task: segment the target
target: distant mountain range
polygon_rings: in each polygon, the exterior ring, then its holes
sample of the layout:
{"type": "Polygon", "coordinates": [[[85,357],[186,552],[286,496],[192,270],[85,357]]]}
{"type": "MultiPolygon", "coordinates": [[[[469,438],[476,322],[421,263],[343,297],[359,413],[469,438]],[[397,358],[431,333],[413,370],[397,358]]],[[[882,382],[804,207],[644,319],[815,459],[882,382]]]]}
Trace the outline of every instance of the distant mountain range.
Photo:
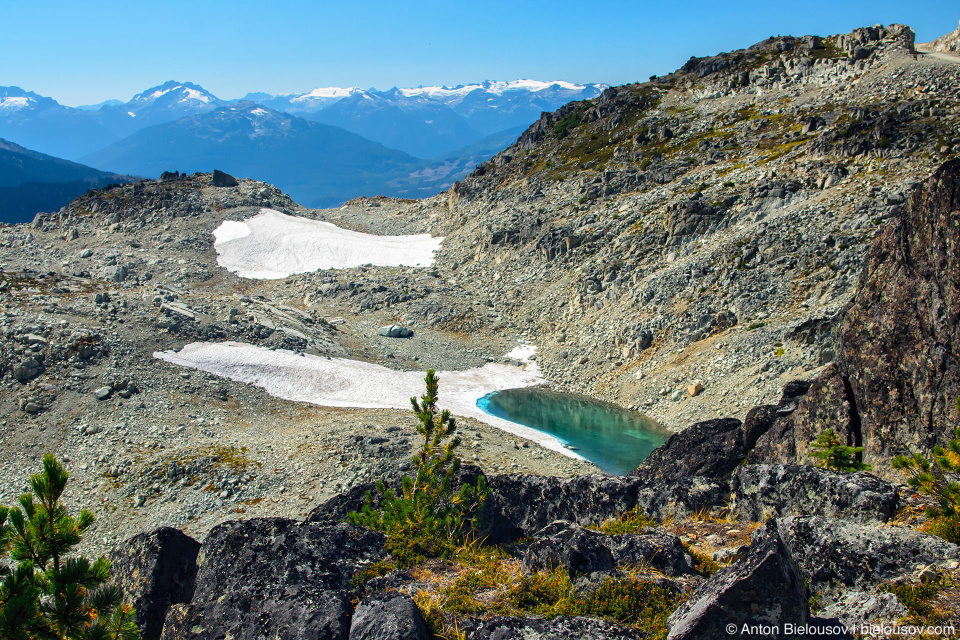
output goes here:
{"type": "Polygon", "coordinates": [[[134,178],[101,171],[76,163],[29,150],[19,145],[0,139],[0,222],[30,222],[38,211],[55,211],[89,190],[103,187],[109,184],[130,181],[134,178]]]}
{"type": "Polygon", "coordinates": [[[97,166],[120,167],[137,174],[155,176],[166,170],[177,170],[189,173],[217,168],[239,177],[251,177],[280,185],[299,203],[313,207],[335,206],[359,194],[378,194],[419,196],[432,194],[445,175],[422,179],[411,176],[425,167],[423,161],[401,151],[391,149],[345,130],[277,111],[248,101],[219,107],[210,112],[143,129],[84,158],[84,162],[97,166]]]}
{"type": "Polygon", "coordinates": [[[251,94],[245,97],[275,109],[327,124],[339,126],[391,147],[425,158],[434,158],[474,144],[487,137],[520,127],[526,128],[545,111],[549,111],[571,101],[596,97],[607,86],[599,84],[578,85],[566,82],[546,82],[520,80],[511,82],[489,82],[453,87],[394,88],[384,91],[334,87],[320,88],[304,94],[251,94]]]}
{"type": "Polygon", "coordinates": [[[452,87],[394,88],[387,90],[330,87],[299,94],[250,93],[245,100],[222,100],[195,84],[171,81],[141,92],[125,103],[116,100],[75,108],[18,87],[0,87],[0,137],[41,153],[87,163],[103,170],[154,177],[164,170],[208,171],[215,168],[273,182],[309,206],[329,206],[359,195],[424,195],[443,189],[484,160],[508,146],[542,111],[551,111],[568,102],[596,97],[607,85],[521,80],[510,82],[490,82],[452,87]]]}

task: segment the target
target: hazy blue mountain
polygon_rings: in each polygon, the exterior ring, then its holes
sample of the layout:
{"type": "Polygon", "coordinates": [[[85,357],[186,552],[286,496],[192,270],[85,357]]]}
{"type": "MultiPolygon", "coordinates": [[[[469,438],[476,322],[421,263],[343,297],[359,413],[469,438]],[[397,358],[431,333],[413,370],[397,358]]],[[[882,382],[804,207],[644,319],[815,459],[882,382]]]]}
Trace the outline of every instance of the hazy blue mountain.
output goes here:
{"type": "Polygon", "coordinates": [[[389,94],[354,94],[319,111],[304,113],[303,117],[322,123],[341,127],[392,148],[399,149],[421,158],[431,158],[478,141],[484,136],[476,130],[462,117],[445,105],[428,101],[392,100],[389,94]]]}
{"type": "Polygon", "coordinates": [[[24,222],[32,220],[37,212],[57,210],[88,190],[130,180],[129,177],[97,170],[91,167],[36,152],[0,138],[0,222],[24,222]]]}
{"type": "Polygon", "coordinates": [[[161,85],[150,88],[136,95],[126,103],[103,106],[96,112],[96,116],[102,125],[115,136],[115,140],[129,135],[143,128],[176,120],[182,117],[207,113],[225,104],[224,102],[198,85],[171,80],[161,85]]]}
{"type": "Polygon", "coordinates": [[[76,159],[80,156],[102,147],[115,139],[90,113],[61,105],[53,99],[15,87],[0,87],[0,137],[40,152],[63,158],[76,159]]]}
{"type": "Polygon", "coordinates": [[[410,176],[424,168],[424,162],[403,152],[391,149],[340,128],[314,122],[249,102],[239,102],[204,114],[185,117],[172,122],[145,128],[84,158],[85,162],[102,169],[155,177],[165,170],[192,172],[218,168],[238,177],[249,177],[273,183],[307,206],[334,206],[357,195],[427,195],[434,192],[434,185],[445,176],[423,179],[410,176]]]}
{"type": "Polygon", "coordinates": [[[388,90],[331,87],[319,88],[307,93],[272,96],[261,94],[247,94],[266,106],[328,124],[339,126],[391,147],[425,158],[443,157],[457,149],[477,143],[487,137],[512,128],[529,125],[537,119],[542,111],[552,111],[571,101],[596,97],[608,85],[598,84],[579,85],[560,81],[548,82],[518,80],[509,82],[486,82],[449,88],[443,87],[392,88],[388,90]]]}
{"type": "Polygon", "coordinates": [[[90,105],[79,105],[75,108],[82,111],[96,111],[106,106],[115,106],[124,104],[122,100],[113,99],[109,99],[102,102],[96,104],[90,105]]]}

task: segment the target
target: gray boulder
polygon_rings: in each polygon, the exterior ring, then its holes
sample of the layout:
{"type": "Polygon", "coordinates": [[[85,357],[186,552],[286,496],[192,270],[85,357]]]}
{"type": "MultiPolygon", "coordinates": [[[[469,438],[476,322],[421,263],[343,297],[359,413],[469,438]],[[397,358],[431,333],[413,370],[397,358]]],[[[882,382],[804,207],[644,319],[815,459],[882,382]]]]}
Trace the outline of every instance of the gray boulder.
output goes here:
{"type": "Polygon", "coordinates": [[[36,377],[45,370],[43,364],[33,357],[25,359],[13,367],[13,375],[19,382],[26,382],[36,377]]]}
{"type": "Polygon", "coordinates": [[[469,640],[638,640],[649,637],[647,633],[639,629],[622,626],[601,620],[581,617],[568,617],[564,616],[548,620],[533,618],[503,617],[495,617],[485,621],[473,620],[465,621],[465,637],[469,640]]]}
{"type": "Polygon", "coordinates": [[[200,567],[192,600],[189,605],[174,605],[167,614],[162,640],[212,640],[226,637],[245,638],[265,637],[280,640],[300,640],[313,639],[346,640],[349,634],[350,600],[354,595],[351,581],[360,569],[387,556],[381,534],[342,523],[302,523],[280,517],[227,522],[214,528],[201,547],[198,563],[200,567]]]}
{"type": "Polygon", "coordinates": [[[529,571],[548,571],[562,565],[571,577],[599,572],[606,572],[623,565],[646,566],[671,576],[693,573],[693,561],[677,536],[652,529],[640,534],[608,535],[565,521],[556,521],[535,534],[535,540],[528,548],[523,559],[523,565],[529,571]]]}
{"type": "Polygon", "coordinates": [[[668,619],[669,632],[668,640],[692,639],[703,640],[755,637],[787,638],[793,635],[785,632],[787,624],[804,625],[809,621],[809,608],[807,592],[800,569],[775,530],[765,532],[766,536],[755,542],[743,559],[717,572],[685,601],[668,619]],[[769,625],[773,632],[768,634],[743,633],[744,625],[769,625]]]}
{"type": "Polygon", "coordinates": [[[197,570],[196,560],[201,544],[177,529],[163,527],[153,531],[139,534],[124,542],[111,556],[113,581],[123,594],[124,600],[135,607],[142,640],[156,640],[160,637],[168,608],[174,604],[191,602],[197,570]]]}
{"type": "Polygon", "coordinates": [[[104,269],[103,274],[104,279],[110,281],[119,283],[124,281],[127,277],[128,273],[126,267],[122,266],[110,266],[104,269]]]}
{"type": "Polygon", "coordinates": [[[411,597],[391,591],[375,593],[361,601],[354,613],[348,640],[426,640],[429,636],[420,611],[411,597]]]}
{"type": "Polygon", "coordinates": [[[777,532],[799,565],[812,590],[830,592],[853,589],[870,592],[882,582],[914,575],[919,567],[946,564],[960,558],[960,548],[940,538],[906,528],[891,526],[877,527],[864,525],[848,521],[821,517],[789,517],[768,522],[766,528],[757,531],[764,535],[771,531],[777,532]]]}
{"type": "Polygon", "coordinates": [[[413,330],[399,325],[394,324],[394,325],[383,326],[378,329],[378,335],[393,338],[408,338],[413,336],[414,334],[413,330]]]}
{"type": "Polygon", "coordinates": [[[886,522],[895,514],[899,498],[898,491],[894,486],[868,473],[842,473],[805,465],[774,465],[763,464],[738,467],[730,479],[731,499],[731,511],[737,517],[761,522],[768,518],[792,515],[817,515],[855,520],[861,522],[886,522]]]}
{"type": "Polygon", "coordinates": [[[648,482],[637,477],[588,475],[572,478],[504,474],[487,478],[491,493],[484,507],[484,521],[490,530],[488,541],[493,544],[511,541],[533,534],[556,520],[566,520],[583,526],[601,523],[639,506],[650,518],[661,519],[668,516],[684,517],[690,513],[723,505],[729,497],[725,485],[694,478],[683,478],[670,483],[648,482]]]}
{"type": "Polygon", "coordinates": [[[908,612],[894,594],[882,592],[872,593],[861,591],[848,591],[827,606],[819,614],[825,617],[837,619],[847,627],[853,629],[860,627],[864,622],[889,624],[894,623],[908,612]]]}

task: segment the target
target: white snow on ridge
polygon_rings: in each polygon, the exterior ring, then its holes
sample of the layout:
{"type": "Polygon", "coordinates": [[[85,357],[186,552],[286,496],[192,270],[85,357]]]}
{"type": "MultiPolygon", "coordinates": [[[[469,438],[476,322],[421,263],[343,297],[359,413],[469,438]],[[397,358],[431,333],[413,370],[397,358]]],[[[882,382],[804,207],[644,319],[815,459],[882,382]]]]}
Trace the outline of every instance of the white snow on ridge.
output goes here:
{"type": "MultiPolygon", "coordinates": [[[[200,370],[236,381],[259,386],[275,397],[325,406],[371,408],[410,408],[410,398],[422,395],[424,372],[395,371],[379,365],[347,359],[302,355],[286,350],[272,350],[253,345],[234,342],[217,343],[190,343],[178,351],[154,352],[154,357],[173,364],[200,370]]],[[[552,436],[487,414],[477,407],[477,400],[487,394],[502,389],[534,386],[544,382],[535,363],[522,368],[488,362],[484,367],[462,371],[438,372],[440,384],[439,406],[456,415],[471,417],[569,456],[579,458],[552,436]]]]}
{"type": "Polygon", "coordinates": [[[435,98],[454,97],[464,96],[469,93],[476,90],[482,90],[499,95],[509,91],[523,90],[536,92],[551,88],[555,85],[562,89],[574,91],[582,91],[587,86],[563,81],[540,81],[525,79],[505,82],[499,81],[471,84],[453,88],[437,87],[400,88],[399,90],[405,97],[422,96],[427,96],[435,98]]]}
{"type": "Polygon", "coordinates": [[[30,98],[23,96],[13,96],[9,97],[0,97],[0,109],[18,109],[28,107],[31,101],[30,98]]]}
{"type": "Polygon", "coordinates": [[[271,209],[261,209],[259,214],[241,222],[225,221],[213,232],[218,265],[245,278],[258,279],[281,279],[293,274],[310,272],[320,269],[350,268],[368,264],[379,266],[431,266],[444,238],[426,234],[402,236],[378,236],[342,229],[330,223],[287,215],[271,209]]]}

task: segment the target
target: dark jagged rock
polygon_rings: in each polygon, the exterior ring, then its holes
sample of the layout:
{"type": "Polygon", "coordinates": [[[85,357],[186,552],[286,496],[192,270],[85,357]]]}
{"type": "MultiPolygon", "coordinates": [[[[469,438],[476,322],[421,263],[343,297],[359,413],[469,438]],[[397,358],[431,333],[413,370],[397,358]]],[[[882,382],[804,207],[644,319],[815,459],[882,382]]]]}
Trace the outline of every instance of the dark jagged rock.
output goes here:
{"type": "Polygon", "coordinates": [[[111,556],[113,582],[121,590],[125,601],[133,605],[137,613],[137,622],[143,640],[156,640],[160,637],[167,610],[171,605],[188,602],[192,599],[197,569],[196,559],[201,544],[177,529],[165,527],[137,535],[126,541],[111,556]]]}
{"type": "Polygon", "coordinates": [[[561,566],[572,576],[594,573],[600,571],[610,571],[616,564],[612,551],[606,543],[604,534],[584,528],[567,521],[556,521],[537,532],[535,541],[528,548],[523,559],[524,568],[530,572],[549,571],[561,566]]]}
{"type": "Polygon", "coordinates": [[[215,169],[213,173],[211,184],[215,187],[236,187],[240,185],[236,178],[224,172],[215,169]]]}
{"type": "Polygon", "coordinates": [[[733,637],[791,637],[784,631],[786,624],[803,625],[809,621],[808,598],[800,568],[775,530],[769,532],[751,546],[746,556],[732,565],[717,572],[685,601],[668,619],[669,640],[691,639],[708,640],[733,637]],[[774,625],[781,633],[765,634],[750,634],[740,633],[744,625],[774,625]],[[728,625],[734,625],[739,633],[731,634],[728,630],[728,625]]]}
{"type": "Polygon", "coordinates": [[[609,535],[587,529],[566,521],[556,521],[536,533],[535,540],[528,548],[523,560],[524,567],[529,571],[549,571],[562,565],[571,577],[598,572],[606,572],[618,566],[630,565],[650,567],[671,576],[693,573],[693,562],[677,536],[651,529],[641,534],[609,535]]]}
{"type": "Polygon", "coordinates": [[[429,636],[420,611],[411,597],[394,592],[378,592],[362,600],[354,613],[348,640],[426,640],[429,636]]]}
{"type": "Polygon", "coordinates": [[[731,418],[715,419],[697,423],[670,437],[667,442],[651,453],[632,474],[650,481],[672,481],[678,478],[695,476],[714,479],[726,478],[739,465],[743,462],[767,432],[771,430],[777,432],[777,425],[795,411],[810,387],[809,383],[802,381],[791,381],[785,385],[780,402],[776,405],[763,405],[748,412],[744,422],[731,418]]]}
{"type": "Polygon", "coordinates": [[[756,463],[802,463],[809,460],[810,443],[816,439],[819,434],[830,428],[847,446],[859,446],[860,432],[856,425],[855,412],[850,400],[845,382],[834,365],[830,364],[809,386],[809,390],[795,402],[795,410],[788,414],[779,416],[775,422],[758,440],[749,457],[750,461],[756,463]]]}
{"type": "Polygon", "coordinates": [[[466,623],[470,626],[465,628],[467,640],[639,640],[649,636],[639,629],[622,626],[601,620],[589,618],[564,616],[548,620],[533,618],[497,617],[484,621],[473,621],[466,623]]]}
{"type": "Polygon", "coordinates": [[[913,450],[929,450],[935,443],[945,444],[959,420],[957,401],[960,394],[960,215],[960,160],[954,159],[941,166],[932,177],[914,189],[907,207],[884,229],[871,248],[861,279],[860,289],[845,314],[841,335],[841,368],[852,389],[861,426],[865,461],[881,468],[891,456],[913,450]]]}
{"type": "Polygon", "coordinates": [[[777,531],[814,591],[856,588],[860,590],[871,591],[882,582],[915,575],[918,566],[937,565],[956,560],[960,557],[960,548],[940,538],[903,527],[872,527],[848,521],[816,517],[790,517],[769,521],[760,536],[770,531],[777,531]]]}
{"type": "Polygon", "coordinates": [[[513,540],[530,535],[556,520],[567,520],[582,525],[594,524],[627,511],[635,506],[643,482],[634,478],[595,476],[584,476],[572,479],[516,474],[503,474],[488,479],[491,492],[484,509],[484,521],[491,530],[489,541],[494,544],[513,540]]]}
{"type": "Polygon", "coordinates": [[[506,474],[487,478],[491,492],[484,509],[484,524],[489,530],[488,542],[494,544],[511,541],[534,533],[556,520],[566,520],[583,526],[602,523],[640,505],[649,517],[661,519],[667,516],[682,517],[693,512],[720,506],[727,500],[727,491],[724,485],[694,478],[680,478],[671,483],[649,483],[639,478],[588,475],[570,479],[516,474],[506,474]]]}
{"type": "Polygon", "coordinates": [[[650,481],[663,481],[688,476],[699,476],[711,478],[720,478],[725,476],[737,466],[747,455],[741,421],[733,418],[722,418],[697,423],[670,437],[667,442],[651,453],[633,474],[650,481]]]}
{"type": "Polygon", "coordinates": [[[762,521],[768,518],[790,515],[820,515],[866,522],[886,522],[895,514],[899,498],[897,489],[885,481],[867,473],[842,473],[805,465],[746,465],[738,468],[731,478],[731,511],[736,517],[754,521],[762,521]]]}
{"type": "Polygon", "coordinates": [[[349,629],[349,604],[351,581],[361,568],[386,557],[382,534],[345,524],[305,523],[276,518],[228,522],[218,526],[211,532],[201,548],[195,593],[190,604],[171,607],[164,629],[163,640],[205,640],[229,636],[243,638],[266,637],[291,640],[311,638],[346,639],[349,629]]]}

